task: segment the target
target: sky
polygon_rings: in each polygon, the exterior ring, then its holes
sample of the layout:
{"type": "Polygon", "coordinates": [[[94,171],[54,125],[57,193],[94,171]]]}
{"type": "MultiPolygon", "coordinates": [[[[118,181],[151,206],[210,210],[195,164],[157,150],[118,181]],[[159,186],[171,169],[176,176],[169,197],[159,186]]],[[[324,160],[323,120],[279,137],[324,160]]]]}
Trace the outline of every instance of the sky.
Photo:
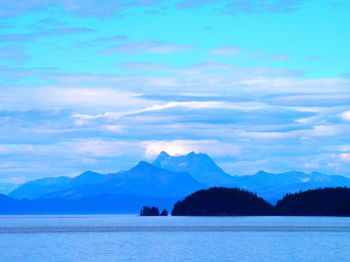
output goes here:
{"type": "Polygon", "coordinates": [[[259,170],[278,172],[297,170],[350,176],[350,2],[345,0],[120,0],[113,1],[100,0],[0,0],[0,183],[19,183],[40,177],[57,176],[74,176],[88,170],[107,173],[130,168],[141,160],[152,161],[163,149],[174,156],[193,151],[207,153],[227,172],[234,175],[253,174],[259,170]]]}

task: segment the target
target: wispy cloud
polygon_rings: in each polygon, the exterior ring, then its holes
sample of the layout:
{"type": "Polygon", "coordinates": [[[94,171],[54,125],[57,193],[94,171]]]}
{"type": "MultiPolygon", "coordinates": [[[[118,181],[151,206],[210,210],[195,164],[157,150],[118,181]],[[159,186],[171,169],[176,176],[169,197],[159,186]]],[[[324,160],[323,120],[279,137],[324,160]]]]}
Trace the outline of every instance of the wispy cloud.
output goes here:
{"type": "Polygon", "coordinates": [[[222,11],[227,14],[248,13],[268,12],[275,13],[279,13],[290,12],[298,10],[301,6],[306,0],[274,0],[270,1],[252,0],[232,0],[228,1],[222,11]]]}
{"type": "Polygon", "coordinates": [[[246,57],[251,57],[249,58],[255,59],[259,61],[265,61],[284,62],[288,60],[289,59],[289,55],[284,53],[277,53],[271,54],[263,52],[259,50],[256,50],[246,53],[246,57]]]}
{"type": "Polygon", "coordinates": [[[4,17],[13,16],[19,15],[25,13],[32,12],[48,8],[61,7],[67,12],[75,14],[82,16],[92,16],[103,17],[113,15],[117,13],[121,10],[123,5],[121,1],[114,1],[112,2],[104,0],[100,1],[94,0],[90,1],[74,0],[33,0],[24,2],[20,2],[12,1],[2,0],[1,5],[0,16],[4,17]]]}
{"type": "Polygon", "coordinates": [[[138,150],[138,142],[115,141],[102,140],[98,139],[88,139],[80,141],[75,144],[76,148],[76,152],[79,154],[83,154],[88,156],[97,157],[112,157],[123,156],[127,155],[127,148],[134,147],[134,149],[131,149],[129,155],[133,153],[133,151],[138,150]]]}
{"type": "Polygon", "coordinates": [[[14,45],[12,45],[2,48],[0,48],[0,60],[8,60],[12,62],[20,62],[25,60],[29,57],[24,53],[24,50],[18,46],[14,45]]]}
{"type": "Polygon", "coordinates": [[[70,27],[59,27],[61,28],[57,28],[46,30],[38,31],[31,33],[15,33],[1,34],[0,37],[0,41],[3,42],[19,42],[35,40],[40,38],[55,37],[61,36],[64,35],[74,35],[79,34],[90,33],[94,32],[93,30],[88,28],[70,27]]]}
{"type": "Polygon", "coordinates": [[[339,156],[341,160],[348,162],[350,162],[350,153],[341,153],[339,156]]]}
{"type": "Polygon", "coordinates": [[[46,0],[35,0],[22,2],[16,1],[1,0],[0,3],[1,7],[0,12],[0,17],[4,17],[11,16],[19,15],[30,11],[37,11],[43,8],[47,8],[51,6],[52,6],[52,1],[46,0]]]}
{"type": "Polygon", "coordinates": [[[34,88],[3,88],[0,92],[0,110],[20,110],[47,109],[68,108],[73,109],[92,108],[94,111],[99,108],[102,110],[126,108],[133,108],[141,107],[148,104],[145,100],[141,98],[136,94],[112,88],[76,88],[40,87],[34,88]],[[22,103],[25,99],[27,103],[22,103]]]}
{"type": "Polygon", "coordinates": [[[281,13],[297,11],[302,5],[306,0],[274,0],[270,1],[252,0],[223,0],[214,2],[206,0],[182,0],[175,5],[179,8],[196,8],[211,4],[213,5],[223,13],[227,14],[252,13],[264,12],[275,13],[281,13]]]}
{"type": "Polygon", "coordinates": [[[176,70],[175,67],[165,64],[154,63],[146,62],[130,62],[126,63],[122,63],[118,65],[121,68],[129,70],[148,71],[165,71],[172,70],[170,71],[176,70]]]}
{"type": "Polygon", "coordinates": [[[85,47],[93,45],[106,44],[114,44],[127,41],[127,36],[118,34],[119,35],[115,35],[100,37],[87,41],[81,42],[79,45],[79,47],[85,47]]]}
{"type": "Polygon", "coordinates": [[[109,48],[103,51],[103,53],[111,54],[114,53],[152,53],[157,54],[173,53],[191,50],[193,47],[189,45],[184,45],[164,42],[158,41],[140,41],[136,42],[129,42],[123,43],[114,47],[109,48]]]}
{"type": "Polygon", "coordinates": [[[239,55],[245,58],[253,59],[262,62],[284,62],[288,60],[289,59],[289,55],[285,53],[268,53],[261,50],[246,50],[238,47],[230,46],[225,46],[221,47],[213,48],[210,52],[211,55],[222,56],[230,57],[239,55]]]}
{"type": "Polygon", "coordinates": [[[307,105],[310,107],[318,107],[341,106],[347,106],[350,98],[350,93],[345,92],[341,92],[331,93],[329,89],[327,92],[323,93],[313,92],[310,94],[305,93],[299,94],[295,93],[280,95],[272,95],[266,99],[275,104],[289,106],[302,106],[307,105]]]}
{"type": "Polygon", "coordinates": [[[92,0],[88,1],[78,0],[33,0],[22,2],[3,0],[0,2],[1,6],[0,13],[0,17],[4,17],[15,16],[31,12],[34,12],[50,8],[61,8],[64,12],[84,17],[96,17],[102,19],[113,16],[120,15],[121,12],[128,8],[147,7],[153,7],[161,4],[166,1],[158,0],[120,0],[116,1],[102,0],[92,0]]]}
{"type": "Polygon", "coordinates": [[[200,7],[204,5],[213,3],[212,1],[208,0],[182,0],[175,4],[175,6],[178,8],[195,8],[200,7]]]}
{"type": "Polygon", "coordinates": [[[234,56],[239,54],[243,51],[239,48],[230,46],[223,46],[225,47],[220,47],[212,49],[210,52],[212,55],[227,56],[234,56]]]}

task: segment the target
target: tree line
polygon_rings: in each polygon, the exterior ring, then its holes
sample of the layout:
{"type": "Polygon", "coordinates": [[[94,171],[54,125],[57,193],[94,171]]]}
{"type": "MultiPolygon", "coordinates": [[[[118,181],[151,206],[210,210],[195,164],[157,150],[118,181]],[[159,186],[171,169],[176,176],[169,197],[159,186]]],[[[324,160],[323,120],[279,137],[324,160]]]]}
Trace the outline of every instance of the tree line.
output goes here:
{"type": "Polygon", "coordinates": [[[236,188],[213,187],[205,190],[200,190],[193,193],[175,204],[171,214],[174,216],[350,216],[350,188],[327,188],[310,190],[286,195],[273,206],[262,198],[251,192],[236,188]]]}

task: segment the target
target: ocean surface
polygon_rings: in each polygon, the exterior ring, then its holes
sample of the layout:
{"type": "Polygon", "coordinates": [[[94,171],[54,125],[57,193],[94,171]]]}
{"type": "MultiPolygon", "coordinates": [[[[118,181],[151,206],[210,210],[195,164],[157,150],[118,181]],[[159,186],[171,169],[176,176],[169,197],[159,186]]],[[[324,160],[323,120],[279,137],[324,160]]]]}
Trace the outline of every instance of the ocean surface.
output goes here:
{"type": "Polygon", "coordinates": [[[136,215],[66,215],[62,216],[0,216],[0,261],[150,261],[280,261],[350,261],[350,218],[318,217],[140,217],[136,215]]]}

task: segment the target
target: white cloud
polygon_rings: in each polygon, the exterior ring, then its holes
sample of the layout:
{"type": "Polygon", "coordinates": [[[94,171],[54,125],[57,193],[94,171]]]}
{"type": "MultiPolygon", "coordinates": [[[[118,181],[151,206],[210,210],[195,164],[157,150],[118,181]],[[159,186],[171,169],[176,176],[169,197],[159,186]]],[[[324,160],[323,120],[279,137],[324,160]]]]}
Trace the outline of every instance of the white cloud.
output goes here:
{"type": "Polygon", "coordinates": [[[112,133],[123,134],[124,132],[122,127],[118,125],[106,125],[102,127],[107,131],[112,133]]]}
{"type": "Polygon", "coordinates": [[[244,137],[259,139],[272,139],[281,138],[285,138],[289,136],[291,136],[292,132],[244,132],[240,134],[244,137]]]}
{"type": "Polygon", "coordinates": [[[266,109],[270,106],[264,103],[248,102],[230,102],[208,101],[192,101],[190,102],[170,102],[165,104],[159,105],[154,105],[150,107],[143,109],[142,112],[146,112],[163,110],[173,108],[179,108],[200,109],[220,109],[244,111],[251,111],[261,109],[266,109]]]}
{"type": "MultiPolygon", "coordinates": [[[[248,112],[257,110],[267,109],[271,107],[267,104],[255,102],[232,102],[210,101],[190,101],[188,102],[171,102],[160,104],[155,104],[148,107],[142,108],[138,110],[123,111],[117,112],[107,112],[100,114],[73,114],[72,117],[76,126],[84,126],[90,124],[92,121],[100,119],[107,120],[117,120],[122,118],[122,117],[134,115],[134,117],[139,114],[165,110],[170,109],[182,108],[191,109],[212,109],[233,110],[237,111],[248,112]]],[[[144,114],[141,118],[145,120],[151,118],[144,114]]],[[[169,115],[165,118],[169,118],[172,116],[169,115]]],[[[165,119],[163,118],[157,118],[160,119],[165,119]]],[[[147,103],[151,103],[150,101],[147,103]]]]}
{"type": "Polygon", "coordinates": [[[145,152],[145,156],[148,158],[153,158],[157,156],[160,152],[165,151],[171,155],[183,155],[192,151],[198,151],[198,148],[196,144],[192,141],[184,141],[179,140],[175,141],[152,141],[144,142],[145,148],[146,148],[145,152]]]}
{"type": "Polygon", "coordinates": [[[339,134],[341,132],[341,128],[339,126],[333,125],[317,125],[319,126],[314,126],[313,130],[311,133],[311,135],[319,137],[335,136],[339,134]]]}
{"type": "Polygon", "coordinates": [[[341,118],[346,121],[350,121],[350,111],[346,111],[342,113],[341,114],[341,118]]]}

